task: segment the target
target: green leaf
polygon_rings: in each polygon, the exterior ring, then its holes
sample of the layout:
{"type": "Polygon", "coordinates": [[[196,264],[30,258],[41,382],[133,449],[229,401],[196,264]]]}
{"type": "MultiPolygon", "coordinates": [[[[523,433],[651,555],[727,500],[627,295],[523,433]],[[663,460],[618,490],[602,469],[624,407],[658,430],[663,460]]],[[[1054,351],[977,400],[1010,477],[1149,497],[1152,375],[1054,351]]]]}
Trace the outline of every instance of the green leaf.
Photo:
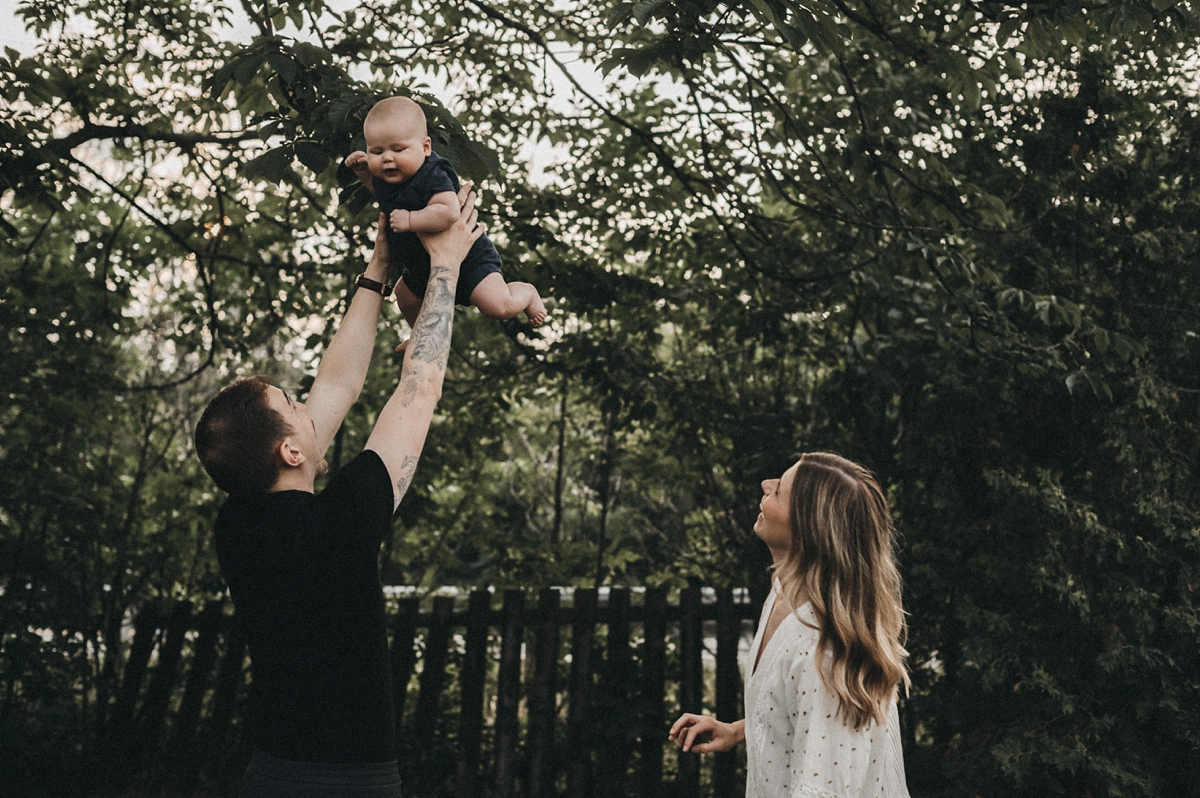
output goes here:
{"type": "Polygon", "coordinates": [[[971,73],[964,76],[962,83],[962,96],[968,107],[973,110],[978,110],[981,103],[980,87],[978,82],[971,73]]]}
{"type": "Polygon", "coordinates": [[[300,70],[295,62],[284,54],[279,52],[272,52],[267,54],[267,61],[269,64],[286,84],[292,84],[300,74],[300,70]]]}
{"type": "Polygon", "coordinates": [[[241,171],[249,179],[262,178],[270,182],[279,183],[290,167],[294,156],[292,147],[284,146],[269,150],[243,165],[241,171]]]}
{"type": "Polygon", "coordinates": [[[359,94],[348,94],[335,100],[330,104],[327,114],[331,121],[338,126],[343,126],[351,112],[367,106],[372,101],[359,94]]]}
{"type": "Polygon", "coordinates": [[[1002,20],[997,30],[996,40],[998,45],[1003,48],[1006,44],[1018,31],[1022,24],[1022,19],[1020,15],[1014,15],[1002,20]]]}
{"type": "Polygon", "coordinates": [[[1015,51],[1004,50],[998,55],[1003,61],[1006,69],[1010,76],[1019,78],[1024,77],[1025,72],[1025,68],[1015,51]]]}
{"type": "Polygon", "coordinates": [[[1090,372],[1084,372],[1087,380],[1094,394],[1099,398],[1102,396],[1111,401],[1113,400],[1113,394],[1111,389],[1107,382],[1101,378],[1094,375],[1090,372]]]}
{"type": "Polygon", "coordinates": [[[655,0],[643,0],[633,4],[631,10],[632,17],[641,25],[645,25],[651,17],[658,4],[655,0]]]}
{"type": "Polygon", "coordinates": [[[792,48],[797,49],[801,48],[810,38],[799,28],[782,21],[776,26],[780,32],[784,34],[784,38],[792,48]]]}
{"type": "Polygon", "coordinates": [[[229,61],[220,68],[210,79],[207,85],[211,93],[215,95],[221,95],[232,78],[234,69],[237,63],[236,61],[229,61]]]}
{"type": "Polygon", "coordinates": [[[1114,332],[1110,335],[1113,352],[1123,359],[1127,359],[1132,355],[1139,355],[1144,353],[1145,347],[1127,336],[1126,335],[1114,332]]]}
{"type": "Polygon", "coordinates": [[[328,64],[331,59],[329,51],[307,42],[296,42],[292,48],[292,52],[297,61],[305,68],[312,68],[322,64],[328,64]]]}
{"type": "Polygon", "coordinates": [[[327,168],[332,158],[319,143],[308,141],[297,141],[294,145],[296,157],[307,167],[316,173],[321,173],[327,168]]]}
{"type": "Polygon", "coordinates": [[[763,22],[774,27],[778,27],[783,18],[786,16],[786,10],[775,0],[749,0],[753,11],[758,18],[763,22]]]}
{"type": "Polygon", "coordinates": [[[265,59],[262,55],[258,53],[246,56],[238,60],[234,65],[232,71],[232,78],[239,84],[244,86],[250,83],[254,78],[265,59]]]}
{"type": "Polygon", "coordinates": [[[344,208],[352,216],[357,216],[366,208],[374,203],[374,198],[363,184],[356,180],[348,185],[339,192],[339,207],[344,208]]]}
{"type": "Polygon", "coordinates": [[[632,17],[633,5],[629,3],[622,2],[615,5],[609,13],[606,20],[606,25],[610,30],[618,28],[626,22],[632,17]]]}
{"type": "Polygon", "coordinates": [[[1051,326],[1051,315],[1053,308],[1053,302],[1043,299],[1035,302],[1034,307],[1035,313],[1045,326],[1051,326]]]}

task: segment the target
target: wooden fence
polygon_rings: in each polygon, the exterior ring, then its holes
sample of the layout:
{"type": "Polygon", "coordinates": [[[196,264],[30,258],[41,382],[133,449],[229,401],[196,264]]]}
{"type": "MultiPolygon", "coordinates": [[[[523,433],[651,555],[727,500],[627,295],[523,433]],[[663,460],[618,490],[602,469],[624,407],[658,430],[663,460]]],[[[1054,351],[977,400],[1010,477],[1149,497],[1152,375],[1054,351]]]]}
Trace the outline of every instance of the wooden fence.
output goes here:
{"type": "MultiPolygon", "coordinates": [[[[701,588],[682,589],[678,603],[668,602],[664,589],[646,588],[641,602],[632,602],[630,590],[613,588],[603,603],[596,589],[575,589],[571,606],[564,606],[560,589],[542,589],[532,607],[524,590],[505,591],[498,609],[489,590],[472,591],[465,609],[456,609],[454,597],[435,597],[427,610],[414,598],[400,598],[392,623],[391,662],[401,769],[408,796],[475,796],[545,798],[549,796],[735,796],[744,791],[738,752],[717,755],[703,768],[697,755],[673,755],[665,734],[678,711],[709,711],[726,720],[741,717],[738,648],[744,621],[756,621],[761,601],[735,602],[732,589],[715,590],[715,602],[704,600],[701,588]],[[709,669],[710,700],[705,702],[705,638],[715,641],[715,668],[709,669]],[[563,639],[563,626],[570,627],[569,646],[563,639]]],[[[212,603],[197,613],[189,602],[179,602],[165,615],[145,611],[137,620],[121,687],[107,724],[99,783],[124,794],[231,795],[251,753],[242,721],[247,680],[245,644],[224,603],[212,603]]]]}

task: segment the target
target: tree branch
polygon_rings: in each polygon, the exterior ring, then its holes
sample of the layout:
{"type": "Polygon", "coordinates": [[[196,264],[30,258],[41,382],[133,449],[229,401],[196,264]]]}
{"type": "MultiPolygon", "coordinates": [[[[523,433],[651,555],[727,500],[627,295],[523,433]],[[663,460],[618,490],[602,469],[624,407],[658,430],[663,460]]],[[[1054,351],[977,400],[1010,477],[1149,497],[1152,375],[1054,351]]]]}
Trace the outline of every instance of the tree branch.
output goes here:
{"type": "Polygon", "coordinates": [[[223,136],[214,134],[198,133],[178,133],[171,131],[157,131],[138,123],[128,123],[117,125],[96,124],[87,119],[82,128],[60,139],[53,139],[44,146],[61,157],[66,158],[75,147],[92,140],[135,138],[142,141],[157,141],[175,144],[185,151],[190,151],[195,145],[203,143],[234,144],[249,140],[260,140],[257,133],[245,132],[223,136]]]}

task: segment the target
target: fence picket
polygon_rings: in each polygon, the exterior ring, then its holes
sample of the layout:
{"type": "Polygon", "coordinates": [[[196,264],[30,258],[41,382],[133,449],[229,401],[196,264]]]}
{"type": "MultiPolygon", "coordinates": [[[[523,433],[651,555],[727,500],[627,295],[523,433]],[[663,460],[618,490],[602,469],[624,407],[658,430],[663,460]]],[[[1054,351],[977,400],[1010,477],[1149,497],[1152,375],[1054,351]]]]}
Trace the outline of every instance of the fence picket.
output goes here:
{"type": "Polygon", "coordinates": [[[559,639],[559,625],[558,612],[561,593],[553,587],[541,591],[539,598],[534,682],[529,699],[529,729],[528,738],[529,760],[526,798],[540,798],[553,794],[553,730],[556,711],[556,691],[559,639]]]}
{"type": "Polygon", "coordinates": [[[171,746],[167,759],[168,766],[174,773],[174,783],[180,784],[191,781],[199,765],[196,755],[196,737],[200,722],[203,702],[208,691],[213,669],[217,662],[218,651],[217,646],[224,615],[223,602],[210,601],[198,617],[198,634],[192,657],[185,689],[173,726],[171,746]]]}
{"type": "MultiPolygon", "coordinates": [[[[717,590],[716,716],[723,721],[730,722],[741,717],[740,700],[740,690],[741,678],[738,667],[738,644],[741,628],[740,618],[736,615],[731,587],[717,590]]],[[[714,798],[734,798],[738,792],[737,777],[738,755],[736,751],[716,753],[714,763],[714,798]]]]}
{"type": "Polygon", "coordinates": [[[392,623],[393,633],[390,655],[395,731],[398,742],[404,731],[402,725],[409,684],[416,662],[415,640],[419,615],[419,600],[415,598],[399,599],[397,611],[392,623]]]}
{"type": "Polygon", "coordinates": [[[626,795],[626,771],[637,729],[632,720],[636,715],[629,704],[632,697],[630,688],[636,677],[630,640],[630,603],[629,590],[625,588],[611,588],[607,608],[607,635],[606,658],[601,674],[601,688],[598,699],[604,702],[602,711],[608,720],[597,731],[603,742],[599,747],[599,783],[605,785],[606,792],[619,796],[626,795]]]}
{"type": "Polygon", "coordinates": [[[223,758],[229,747],[234,716],[240,692],[245,683],[246,659],[246,645],[242,627],[233,617],[223,620],[224,653],[220,662],[210,716],[202,731],[203,744],[202,749],[210,754],[203,763],[213,776],[220,775],[223,758]]]}
{"type": "Polygon", "coordinates": [[[666,592],[661,588],[648,588],[645,593],[643,609],[644,651],[642,662],[642,674],[640,704],[642,718],[640,748],[641,759],[640,792],[643,798],[659,798],[662,788],[663,745],[667,730],[664,726],[664,700],[666,617],[666,592]]]}
{"type": "Polygon", "coordinates": [[[482,737],[483,697],[487,665],[488,620],[491,596],[487,590],[477,590],[470,593],[467,615],[465,651],[461,680],[460,721],[458,740],[459,757],[457,762],[456,793],[457,798],[471,798],[477,794],[478,769],[481,757],[482,737]]]}
{"type": "Polygon", "coordinates": [[[122,677],[121,687],[108,723],[106,746],[108,755],[104,758],[105,780],[109,783],[118,783],[137,757],[134,715],[161,620],[157,613],[148,609],[137,615],[133,640],[122,677]]]}
{"type": "Polygon", "coordinates": [[[589,740],[588,727],[590,690],[592,674],[591,667],[591,656],[595,630],[597,598],[597,589],[592,588],[575,590],[573,610],[571,679],[568,721],[568,781],[567,794],[572,798],[587,798],[591,781],[591,757],[592,747],[589,740]]]}
{"type": "Polygon", "coordinates": [[[523,619],[525,592],[521,590],[507,590],[504,595],[502,609],[501,649],[497,688],[497,707],[495,723],[496,734],[495,749],[495,772],[496,798],[510,798],[512,792],[519,725],[518,713],[520,698],[520,669],[524,630],[523,619]]]}
{"type": "Polygon", "coordinates": [[[182,600],[175,603],[167,622],[158,652],[158,658],[138,719],[138,751],[146,753],[159,751],[162,731],[181,657],[183,646],[192,615],[192,605],[190,601],[182,600]]]}
{"type": "Polygon", "coordinates": [[[158,614],[150,610],[145,610],[136,617],[134,625],[134,635],[122,677],[121,685],[115,705],[109,720],[110,735],[121,732],[128,733],[132,725],[137,702],[153,650],[156,636],[161,619],[158,614]]]}
{"type": "Polygon", "coordinates": [[[412,794],[418,796],[425,794],[438,723],[441,696],[444,690],[449,641],[454,599],[447,596],[439,596],[434,599],[433,610],[425,640],[425,658],[419,682],[419,693],[411,731],[408,736],[416,742],[417,756],[420,767],[408,773],[408,781],[412,786],[412,794]]]}
{"type": "MultiPolygon", "coordinates": [[[[691,587],[681,591],[680,649],[680,696],[681,712],[701,714],[703,707],[703,690],[701,592],[699,588],[691,587]]],[[[679,752],[678,757],[678,780],[676,792],[680,795],[695,795],[699,793],[700,781],[699,754],[679,752]]]]}

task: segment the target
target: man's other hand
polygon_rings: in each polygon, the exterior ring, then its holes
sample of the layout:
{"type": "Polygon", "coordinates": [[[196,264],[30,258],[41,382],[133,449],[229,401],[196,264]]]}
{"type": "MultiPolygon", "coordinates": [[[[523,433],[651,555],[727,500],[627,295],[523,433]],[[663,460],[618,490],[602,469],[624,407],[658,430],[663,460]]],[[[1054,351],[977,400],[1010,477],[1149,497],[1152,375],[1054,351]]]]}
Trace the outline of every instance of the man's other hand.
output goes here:
{"type": "Polygon", "coordinates": [[[484,228],[478,221],[478,212],[475,207],[476,195],[471,184],[463,183],[458,193],[458,197],[461,207],[458,219],[446,230],[436,233],[417,233],[430,257],[431,266],[452,268],[457,273],[462,262],[466,257],[475,241],[483,234],[484,228]]]}

